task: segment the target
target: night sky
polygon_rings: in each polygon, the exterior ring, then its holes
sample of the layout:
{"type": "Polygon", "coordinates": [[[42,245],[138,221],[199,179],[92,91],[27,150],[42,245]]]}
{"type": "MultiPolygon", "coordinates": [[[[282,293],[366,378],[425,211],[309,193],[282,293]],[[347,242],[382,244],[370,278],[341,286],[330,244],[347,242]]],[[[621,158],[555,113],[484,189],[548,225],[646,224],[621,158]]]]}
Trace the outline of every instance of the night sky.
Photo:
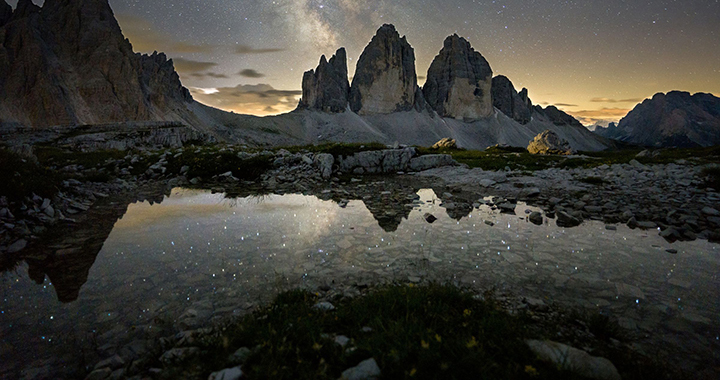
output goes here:
{"type": "Polygon", "coordinates": [[[477,0],[275,0],[109,0],[124,32],[139,52],[164,51],[174,59],[184,85],[191,89],[196,100],[225,109],[261,115],[286,112],[296,107],[303,71],[315,68],[321,55],[331,56],[338,47],[347,47],[350,76],[354,73],[356,60],[375,32],[384,23],[393,23],[415,49],[417,70],[421,86],[428,67],[447,36],[455,32],[466,38],[489,61],[494,73],[508,76],[518,89],[527,87],[534,104],[554,104],[589,124],[599,120],[616,121],[638,102],[654,93],[675,90],[720,94],[720,0],[639,1],[635,0],[575,1],[524,0],[491,1],[477,0]]]}

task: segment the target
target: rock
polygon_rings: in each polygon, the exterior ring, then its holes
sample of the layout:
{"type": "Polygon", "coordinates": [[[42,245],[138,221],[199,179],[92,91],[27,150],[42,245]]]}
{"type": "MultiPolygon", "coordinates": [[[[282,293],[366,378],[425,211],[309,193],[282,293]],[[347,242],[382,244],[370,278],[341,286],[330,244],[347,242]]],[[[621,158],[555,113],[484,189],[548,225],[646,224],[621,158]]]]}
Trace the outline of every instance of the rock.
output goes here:
{"type": "Polygon", "coordinates": [[[549,130],[545,130],[534,138],[527,147],[528,151],[532,154],[564,154],[562,155],[572,154],[572,150],[569,144],[566,140],[562,139],[554,132],[549,130]]]}
{"type": "Polygon", "coordinates": [[[350,91],[349,101],[352,111],[361,115],[378,114],[387,114],[400,111],[408,111],[413,109],[415,105],[415,96],[418,88],[416,75],[414,50],[407,41],[405,37],[401,38],[393,25],[385,24],[379,29],[359,58],[350,91]]]}
{"type": "Polygon", "coordinates": [[[426,101],[440,116],[461,119],[478,119],[490,116],[494,113],[491,90],[492,82],[492,71],[489,64],[481,54],[473,49],[467,40],[455,34],[446,38],[442,49],[439,54],[435,57],[428,70],[426,83],[423,87],[423,94],[426,101]]]}
{"type": "Polygon", "coordinates": [[[409,163],[408,169],[412,171],[421,171],[439,167],[456,165],[457,164],[450,155],[438,154],[432,154],[430,155],[425,155],[417,157],[411,159],[409,163]]]}
{"type": "Polygon", "coordinates": [[[184,348],[173,348],[163,353],[159,359],[164,365],[170,366],[186,360],[200,353],[200,349],[196,347],[188,347],[184,348]]]}
{"type": "Polygon", "coordinates": [[[538,225],[542,225],[543,221],[543,217],[541,213],[539,212],[532,212],[529,216],[529,220],[534,224],[538,225]]]}
{"type": "Polygon", "coordinates": [[[11,244],[7,249],[7,253],[16,253],[24,249],[27,245],[27,241],[24,239],[20,239],[11,244]]]}
{"type": "Polygon", "coordinates": [[[605,225],[605,228],[606,230],[615,231],[617,230],[617,227],[614,225],[605,225]]]}
{"type": "Polygon", "coordinates": [[[335,343],[341,346],[341,347],[345,347],[349,342],[350,340],[347,336],[341,335],[339,335],[334,338],[335,343]]]}
{"type": "Polygon", "coordinates": [[[330,311],[335,309],[335,307],[332,303],[325,301],[321,302],[319,302],[314,305],[313,304],[313,308],[324,311],[330,311]]]}
{"type": "Polygon", "coordinates": [[[553,364],[557,366],[561,369],[569,371],[589,379],[606,380],[621,380],[619,373],[614,365],[608,360],[604,358],[591,356],[586,352],[557,342],[549,341],[527,340],[526,343],[535,354],[542,360],[553,364]]]}
{"type": "Polygon", "coordinates": [[[126,364],[122,357],[118,355],[114,355],[107,359],[101,361],[95,365],[94,369],[110,368],[110,369],[114,370],[122,367],[126,364]]]}
{"type": "MultiPolygon", "coordinates": [[[[107,1],[47,1],[41,10],[30,1],[21,1],[12,17],[12,28],[9,23],[2,28],[3,44],[0,49],[0,79],[4,89],[0,94],[0,119],[35,127],[46,127],[58,125],[106,124],[133,121],[166,121],[166,115],[174,113],[174,117],[180,118],[185,114],[192,123],[186,105],[193,100],[188,90],[182,87],[172,61],[163,54],[143,55],[135,54],[122,32],[107,1]],[[38,74],[29,77],[28,72],[38,74]]],[[[0,24],[6,16],[6,8],[2,6],[0,12],[0,24]]]]}
{"type": "Polygon", "coordinates": [[[341,48],[330,58],[329,63],[323,54],[315,71],[311,70],[304,73],[302,84],[302,96],[298,108],[304,108],[336,113],[345,111],[348,105],[349,86],[346,53],[345,48],[341,48]]]}
{"type": "Polygon", "coordinates": [[[431,224],[434,223],[437,219],[435,216],[429,213],[425,213],[424,216],[423,216],[426,221],[431,224]]]}
{"type": "Polygon", "coordinates": [[[243,377],[243,373],[240,367],[227,368],[217,372],[213,372],[208,378],[208,380],[238,380],[243,377]]]}
{"type": "Polygon", "coordinates": [[[457,144],[455,139],[445,138],[443,138],[437,142],[431,147],[434,149],[457,149],[457,144]]]}
{"type": "Polygon", "coordinates": [[[518,94],[510,80],[504,76],[500,75],[492,78],[492,97],[494,107],[498,109],[506,115],[521,124],[526,124],[531,121],[532,109],[532,103],[528,96],[528,90],[524,88],[518,94]]]}
{"type": "Polygon", "coordinates": [[[113,371],[109,368],[103,368],[101,369],[97,369],[93,371],[85,377],[85,380],[102,380],[106,379],[110,377],[113,371]]]}
{"type": "Polygon", "coordinates": [[[12,16],[12,7],[3,0],[0,4],[0,28],[4,25],[8,22],[9,22],[12,16]]]}
{"type": "Polygon", "coordinates": [[[241,347],[235,351],[231,357],[231,362],[239,364],[243,364],[248,357],[250,356],[251,352],[250,348],[245,347],[241,347]]]}
{"type": "Polygon", "coordinates": [[[583,221],[571,215],[564,211],[559,211],[555,214],[557,218],[556,223],[558,227],[574,227],[580,225],[583,221]]]}
{"type": "Polygon", "coordinates": [[[318,168],[323,179],[329,179],[332,174],[332,168],[335,160],[332,154],[320,153],[315,156],[314,163],[318,168]]]}
{"type": "Polygon", "coordinates": [[[711,216],[720,216],[720,211],[717,210],[717,209],[709,207],[705,207],[701,210],[703,214],[711,216]]]}
{"type": "Polygon", "coordinates": [[[498,204],[498,208],[504,213],[515,213],[516,204],[515,204],[508,202],[504,202],[500,204],[498,204]]]}
{"type": "Polygon", "coordinates": [[[604,137],[615,139],[642,146],[661,147],[686,147],[709,146],[720,144],[720,137],[717,133],[717,127],[720,123],[720,115],[717,111],[720,107],[720,99],[712,94],[702,93],[691,94],[687,92],[673,91],[666,94],[660,92],[639,104],[621,120],[617,126],[596,130],[597,133],[604,137]]]}
{"type": "Polygon", "coordinates": [[[673,254],[677,254],[679,252],[675,249],[666,249],[666,252],[673,254]]]}
{"type": "Polygon", "coordinates": [[[374,358],[371,358],[366,360],[359,363],[356,367],[350,368],[344,371],[343,372],[340,379],[343,380],[373,380],[377,379],[381,375],[381,371],[374,358]]]}
{"type": "Polygon", "coordinates": [[[652,229],[657,228],[657,224],[655,222],[647,221],[640,221],[642,222],[637,222],[637,227],[641,228],[642,229],[652,229]]]}

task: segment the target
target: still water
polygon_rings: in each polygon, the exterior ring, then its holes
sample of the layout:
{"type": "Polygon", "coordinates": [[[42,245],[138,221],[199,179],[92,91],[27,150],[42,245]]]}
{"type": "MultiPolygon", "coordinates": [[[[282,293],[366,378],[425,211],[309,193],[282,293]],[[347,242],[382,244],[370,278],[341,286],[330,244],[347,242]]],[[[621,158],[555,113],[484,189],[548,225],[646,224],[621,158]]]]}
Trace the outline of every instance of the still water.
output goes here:
{"type": "Polygon", "coordinates": [[[59,245],[49,265],[47,258],[39,271],[30,257],[18,269],[0,276],[0,375],[30,368],[65,368],[77,366],[78,357],[90,351],[99,356],[138,346],[138,342],[184,329],[196,328],[216,319],[241,314],[286,288],[329,286],[339,292],[356,292],[354,286],[392,281],[443,281],[541,299],[567,306],[599,311],[617,317],[621,325],[637,332],[654,345],[668,343],[681,355],[677,360],[717,356],[720,330],[720,246],[703,241],[669,244],[653,231],[631,230],[622,225],[610,231],[601,222],[587,222],[576,228],[558,228],[552,219],[537,227],[526,220],[527,211],[538,209],[519,203],[515,214],[502,214],[482,204],[461,218],[452,218],[433,190],[423,189],[407,199],[406,215],[376,207],[370,211],[362,200],[350,200],[346,205],[300,194],[257,196],[233,199],[207,191],[176,189],[160,203],[134,203],[99,242],[100,252],[81,254],[71,244],[59,245]],[[438,218],[432,225],[423,218],[426,212],[438,218]],[[400,222],[388,225],[387,217],[400,222]]]}

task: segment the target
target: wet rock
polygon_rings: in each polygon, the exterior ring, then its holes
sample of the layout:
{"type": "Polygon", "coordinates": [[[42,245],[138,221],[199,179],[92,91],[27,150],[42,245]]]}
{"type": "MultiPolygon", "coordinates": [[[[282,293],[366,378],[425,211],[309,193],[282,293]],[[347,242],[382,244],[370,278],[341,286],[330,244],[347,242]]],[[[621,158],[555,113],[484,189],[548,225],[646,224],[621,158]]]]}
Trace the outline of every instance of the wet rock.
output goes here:
{"type": "Polygon", "coordinates": [[[653,229],[658,227],[657,223],[649,221],[640,221],[642,222],[637,222],[637,227],[641,228],[642,229],[653,229]]]}
{"type": "Polygon", "coordinates": [[[500,204],[498,204],[498,208],[504,213],[515,213],[516,204],[508,202],[504,202],[500,204]]]}
{"type": "Polygon", "coordinates": [[[539,212],[532,212],[529,216],[529,220],[534,224],[538,225],[542,225],[543,221],[543,217],[541,213],[539,212]]]}
{"type": "Polygon", "coordinates": [[[530,348],[540,359],[551,363],[562,369],[570,371],[576,374],[590,379],[605,380],[621,380],[619,373],[614,365],[608,360],[604,358],[591,356],[586,352],[557,342],[549,341],[527,340],[526,343],[530,348]]]}
{"type": "Polygon", "coordinates": [[[429,213],[425,213],[424,216],[423,216],[426,221],[431,224],[434,223],[437,219],[435,216],[429,213]]]}
{"type": "Polygon", "coordinates": [[[217,372],[213,372],[208,378],[208,380],[238,380],[243,377],[243,373],[240,367],[228,368],[217,372]]]}
{"type": "Polygon", "coordinates": [[[574,227],[580,225],[582,222],[582,220],[571,215],[564,211],[559,211],[556,213],[557,219],[556,223],[558,227],[574,227]]]}
{"type": "Polygon", "coordinates": [[[373,380],[378,379],[381,374],[381,371],[377,363],[374,358],[371,358],[366,360],[359,363],[356,367],[350,368],[344,371],[343,372],[340,379],[343,380],[373,380]]]}

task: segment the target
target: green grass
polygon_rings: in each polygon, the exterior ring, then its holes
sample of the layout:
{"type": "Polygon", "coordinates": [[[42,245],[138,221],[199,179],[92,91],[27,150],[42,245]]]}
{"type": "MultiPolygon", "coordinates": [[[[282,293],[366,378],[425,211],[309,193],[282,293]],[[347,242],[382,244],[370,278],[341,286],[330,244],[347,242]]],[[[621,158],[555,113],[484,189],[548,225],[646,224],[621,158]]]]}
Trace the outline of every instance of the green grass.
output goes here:
{"type": "Polygon", "coordinates": [[[525,318],[510,316],[492,301],[478,300],[471,293],[452,286],[432,284],[419,287],[403,285],[385,286],[358,297],[333,301],[337,309],[325,312],[312,307],[317,301],[316,295],[300,290],[281,293],[272,304],[222,329],[222,334],[205,339],[201,344],[203,355],[164,372],[165,378],[192,373],[198,378],[207,378],[210,371],[237,365],[227,358],[241,346],[252,350],[242,368],[248,379],[338,379],[343,371],[372,356],[382,370],[382,379],[555,379],[577,378],[538,361],[524,343],[527,334],[525,318]],[[332,341],[335,335],[345,335],[352,341],[344,348],[332,341]],[[371,331],[362,331],[367,326],[371,331]]]}

